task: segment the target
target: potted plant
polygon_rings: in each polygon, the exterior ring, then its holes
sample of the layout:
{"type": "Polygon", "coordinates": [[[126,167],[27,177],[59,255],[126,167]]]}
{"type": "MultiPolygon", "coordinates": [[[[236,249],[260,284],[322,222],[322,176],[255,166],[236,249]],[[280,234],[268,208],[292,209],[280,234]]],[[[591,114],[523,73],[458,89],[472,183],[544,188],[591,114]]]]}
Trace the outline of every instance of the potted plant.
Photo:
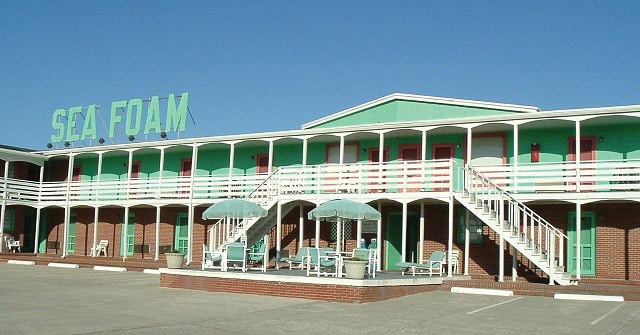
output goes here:
{"type": "Polygon", "coordinates": [[[345,277],[352,279],[364,279],[365,272],[368,261],[364,259],[357,257],[352,257],[350,258],[345,258],[343,261],[345,269],[345,277]]]}
{"type": "Polygon", "coordinates": [[[178,269],[182,268],[182,265],[184,261],[184,257],[185,255],[178,250],[174,249],[169,252],[165,254],[167,264],[167,268],[172,269],[178,269]]]}

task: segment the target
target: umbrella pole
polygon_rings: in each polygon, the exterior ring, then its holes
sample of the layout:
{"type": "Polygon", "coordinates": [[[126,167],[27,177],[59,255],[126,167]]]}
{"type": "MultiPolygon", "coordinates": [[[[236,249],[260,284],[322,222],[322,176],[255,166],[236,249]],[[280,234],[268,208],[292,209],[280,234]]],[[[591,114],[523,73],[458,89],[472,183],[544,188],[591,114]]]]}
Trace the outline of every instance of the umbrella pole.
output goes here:
{"type": "Polygon", "coordinates": [[[342,230],[342,220],[341,218],[337,218],[337,237],[336,250],[339,254],[341,252],[342,242],[343,237],[342,230]]]}

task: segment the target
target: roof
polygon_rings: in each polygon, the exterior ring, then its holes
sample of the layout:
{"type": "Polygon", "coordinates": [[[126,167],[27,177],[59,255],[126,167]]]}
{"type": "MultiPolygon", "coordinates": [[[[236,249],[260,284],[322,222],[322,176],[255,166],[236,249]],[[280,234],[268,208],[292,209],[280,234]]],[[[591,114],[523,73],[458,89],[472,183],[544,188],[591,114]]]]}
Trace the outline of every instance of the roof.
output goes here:
{"type": "Polygon", "coordinates": [[[367,102],[310,122],[303,124],[302,129],[312,128],[319,125],[377,106],[393,101],[399,100],[416,102],[420,102],[468,107],[503,110],[518,113],[523,113],[540,112],[539,108],[534,106],[530,106],[499,103],[449,98],[438,97],[398,93],[395,93],[367,102]]]}

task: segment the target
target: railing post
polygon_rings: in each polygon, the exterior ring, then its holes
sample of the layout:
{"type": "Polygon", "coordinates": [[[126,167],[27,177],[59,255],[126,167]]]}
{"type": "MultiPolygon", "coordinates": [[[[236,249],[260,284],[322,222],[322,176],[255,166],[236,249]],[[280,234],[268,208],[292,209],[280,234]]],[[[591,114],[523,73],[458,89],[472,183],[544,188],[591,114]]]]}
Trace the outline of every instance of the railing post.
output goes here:
{"type": "Polygon", "coordinates": [[[548,229],[549,233],[550,242],[549,253],[549,285],[554,285],[555,269],[555,233],[554,233],[549,230],[548,229]]]}

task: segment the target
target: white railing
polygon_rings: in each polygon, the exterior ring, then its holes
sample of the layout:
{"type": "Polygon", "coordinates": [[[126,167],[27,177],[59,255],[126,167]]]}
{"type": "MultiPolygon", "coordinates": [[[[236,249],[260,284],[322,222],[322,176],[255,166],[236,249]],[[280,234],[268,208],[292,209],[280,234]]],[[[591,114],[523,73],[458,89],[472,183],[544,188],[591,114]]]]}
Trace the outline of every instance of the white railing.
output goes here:
{"type": "Polygon", "coordinates": [[[532,163],[518,164],[517,171],[513,165],[479,166],[475,168],[495,183],[508,192],[526,193],[565,192],[606,192],[629,191],[640,191],[640,160],[617,160],[615,161],[581,161],[579,164],[575,162],[541,163],[532,163]]]}

